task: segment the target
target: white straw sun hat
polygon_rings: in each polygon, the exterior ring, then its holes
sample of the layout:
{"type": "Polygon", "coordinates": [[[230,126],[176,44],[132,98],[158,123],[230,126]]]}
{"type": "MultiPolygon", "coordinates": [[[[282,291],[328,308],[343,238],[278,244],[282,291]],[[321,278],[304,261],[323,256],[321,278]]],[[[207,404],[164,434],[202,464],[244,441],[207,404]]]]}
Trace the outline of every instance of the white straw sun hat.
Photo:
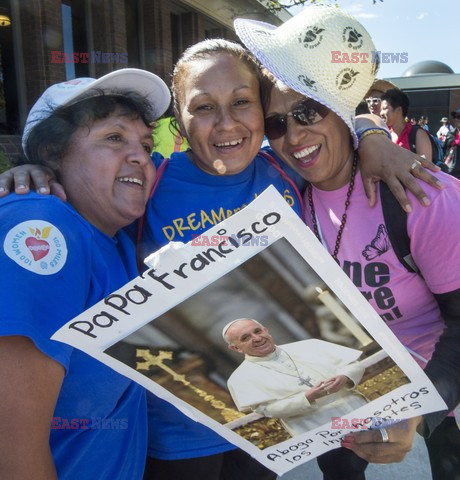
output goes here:
{"type": "Polygon", "coordinates": [[[97,96],[105,92],[126,90],[135,92],[145,97],[152,107],[152,115],[158,118],[166,111],[170,103],[170,92],[164,81],[156,75],[144,70],[132,68],[125,68],[108,73],[98,79],[83,77],[52,85],[41,95],[28,114],[22,137],[22,146],[25,151],[26,142],[32,128],[50,116],[58,107],[77,103],[81,100],[93,96],[97,96]]]}
{"type": "Polygon", "coordinates": [[[325,105],[341,117],[350,129],[355,149],[358,145],[358,141],[354,128],[354,115],[355,109],[371,86],[380,65],[375,61],[375,47],[369,34],[358,21],[339,8],[315,5],[308,7],[278,27],[259,21],[244,19],[236,19],[234,25],[236,32],[243,43],[271,73],[288,87],[325,105]]]}

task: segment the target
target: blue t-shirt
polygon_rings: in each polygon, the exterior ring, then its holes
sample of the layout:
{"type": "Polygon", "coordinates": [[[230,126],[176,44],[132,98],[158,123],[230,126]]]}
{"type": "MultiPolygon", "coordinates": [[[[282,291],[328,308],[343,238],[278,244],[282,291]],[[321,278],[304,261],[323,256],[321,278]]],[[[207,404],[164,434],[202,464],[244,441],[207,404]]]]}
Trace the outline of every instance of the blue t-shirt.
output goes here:
{"type": "Polygon", "coordinates": [[[0,307],[2,314],[0,322],[0,336],[21,335],[30,338],[39,350],[62,365],[66,372],[55,409],[50,431],[50,445],[59,478],[80,480],[86,478],[115,479],[142,479],[147,447],[146,414],[146,397],[144,389],[81,351],[59,342],[50,340],[50,336],[65,323],[123,285],[137,275],[132,243],[124,232],[112,239],[88,223],[69,205],[54,197],[44,197],[32,193],[26,196],[11,195],[0,200],[0,238],[1,242],[0,307]]]}
{"type": "MultiPolygon", "coordinates": [[[[291,182],[280,174],[279,167],[287,172],[301,190],[304,182],[291,170],[275,158],[278,168],[274,167],[265,157],[259,154],[244,171],[234,175],[211,175],[202,171],[191,162],[188,155],[184,152],[172,154],[152,199],[148,204],[143,234],[142,251],[144,257],[171,241],[180,241],[185,243],[237,212],[252,201],[270,185],[274,185],[299,215],[301,210],[301,198],[299,199],[291,182]]],[[[149,435],[149,455],[155,458],[168,460],[206,456],[226,451],[235,448],[212,430],[188,418],[169,403],[152,395],[148,395],[149,435]]],[[[162,161],[162,157],[154,154],[152,158],[158,168],[162,161]]],[[[265,151],[275,157],[270,149],[265,151]]]]}
{"type": "MultiPolygon", "coordinates": [[[[293,183],[301,190],[305,183],[292,169],[279,160],[269,148],[262,151],[270,154],[277,169],[260,153],[243,172],[232,175],[212,175],[203,171],[193,164],[185,152],[172,154],[162,176],[153,198],[147,205],[147,220],[143,232],[143,253],[148,254],[171,241],[187,242],[239,211],[253,200],[269,186],[273,185],[283,196],[291,207],[300,215],[302,199],[296,194],[293,183]],[[284,178],[279,174],[283,172],[284,178]]],[[[164,159],[157,154],[153,154],[152,159],[158,168],[164,159]]]]}

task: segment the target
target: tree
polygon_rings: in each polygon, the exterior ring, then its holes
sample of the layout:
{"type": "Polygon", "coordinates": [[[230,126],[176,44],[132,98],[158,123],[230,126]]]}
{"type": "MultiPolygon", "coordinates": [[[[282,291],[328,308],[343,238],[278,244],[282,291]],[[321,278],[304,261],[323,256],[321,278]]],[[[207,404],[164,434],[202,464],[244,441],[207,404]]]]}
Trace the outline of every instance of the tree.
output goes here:
{"type": "MultiPolygon", "coordinates": [[[[278,0],[280,1],[274,0],[265,0],[263,3],[269,11],[273,12],[277,12],[284,8],[288,9],[294,6],[298,6],[302,5],[313,4],[326,3],[325,1],[321,0],[278,0]]],[[[334,3],[339,6],[341,0],[327,0],[327,3],[334,3]]],[[[378,0],[372,0],[373,4],[376,4],[378,0]]],[[[383,0],[378,1],[383,2],[383,0]]]]}

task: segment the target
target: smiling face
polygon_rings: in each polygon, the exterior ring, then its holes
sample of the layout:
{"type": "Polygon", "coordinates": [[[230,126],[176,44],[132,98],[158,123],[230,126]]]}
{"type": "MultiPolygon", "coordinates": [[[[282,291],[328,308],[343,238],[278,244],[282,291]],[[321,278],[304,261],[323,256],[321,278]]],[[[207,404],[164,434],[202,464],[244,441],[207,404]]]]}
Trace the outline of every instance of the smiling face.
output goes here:
{"type": "Polygon", "coordinates": [[[68,150],[61,164],[60,177],[66,192],[68,200],[83,217],[106,234],[112,236],[121,228],[129,224],[142,215],[155,177],[155,170],[150,158],[150,153],[153,147],[152,136],[152,129],[146,126],[142,120],[133,118],[129,115],[121,115],[117,111],[103,119],[97,120],[89,127],[80,127],[75,131],[68,150]]]}
{"type": "MultiPolygon", "coordinates": [[[[278,156],[304,178],[321,190],[334,190],[347,184],[350,178],[353,154],[350,131],[347,126],[332,110],[327,116],[317,123],[307,126],[299,124],[292,117],[288,117],[288,126],[286,134],[276,140],[270,140],[270,145],[278,156]]],[[[277,114],[286,114],[292,111],[306,97],[278,83],[272,91],[266,117],[277,114]]]]}
{"type": "Polygon", "coordinates": [[[193,153],[193,159],[199,168],[208,173],[229,175],[241,172],[251,163],[260,148],[263,138],[263,114],[261,105],[258,79],[245,63],[233,55],[226,53],[219,53],[212,56],[196,59],[189,63],[179,90],[179,123],[189,142],[193,153]]]}
{"type": "Polygon", "coordinates": [[[366,98],[366,102],[368,106],[369,111],[371,114],[380,115],[381,109],[381,102],[380,100],[383,94],[384,93],[378,90],[372,90],[366,98]]]}
{"type": "Polygon", "coordinates": [[[264,327],[250,319],[244,319],[236,322],[229,327],[226,333],[227,338],[231,343],[228,348],[237,352],[253,356],[262,357],[268,355],[274,351],[276,347],[268,330],[264,327]]]}
{"type": "Polygon", "coordinates": [[[380,115],[383,120],[384,120],[388,127],[393,127],[397,122],[401,121],[401,115],[402,115],[400,107],[394,109],[391,105],[387,100],[383,100],[380,115]]]}

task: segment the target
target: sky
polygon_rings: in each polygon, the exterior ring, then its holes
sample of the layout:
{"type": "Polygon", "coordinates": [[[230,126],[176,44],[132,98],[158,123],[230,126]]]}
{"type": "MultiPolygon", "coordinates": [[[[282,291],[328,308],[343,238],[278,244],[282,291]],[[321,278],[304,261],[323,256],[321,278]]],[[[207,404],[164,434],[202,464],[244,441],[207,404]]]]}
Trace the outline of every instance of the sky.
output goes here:
{"type": "MultiPolygon", "coordinates": [[[[339,0],[335,2],[331,0],[323,0],[323,3],[337,3],[345,10],[359,20],[368,31],[379,51],[396,53],[408,52],[408,63],[382,63],[378,74],[379,78],[401,77],[406,69],[421,61],[428,60],[437,60],[447,64],[453,69],[455,73],[460,73],[460,55],[458,48],[460,29],[459,23],[460,5],[460,0],[386,0],[373,4],[373,0],[339,0]]],[[[296,9],[290,9],[290,13],[295,13],[296,9]]]]}

